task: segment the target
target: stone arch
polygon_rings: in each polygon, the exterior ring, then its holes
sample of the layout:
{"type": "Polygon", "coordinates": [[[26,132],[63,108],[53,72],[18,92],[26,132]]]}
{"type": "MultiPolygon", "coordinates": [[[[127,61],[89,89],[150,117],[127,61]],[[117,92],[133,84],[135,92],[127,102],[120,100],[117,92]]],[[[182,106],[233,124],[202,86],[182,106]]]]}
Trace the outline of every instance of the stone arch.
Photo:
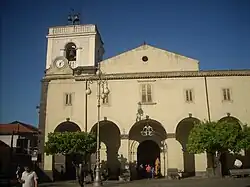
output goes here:
{"type": "MultiPolygon", "coordinates": [[[[157,158],[155,157],[159,157],[158,159],[159,159],[162,165],[161,166],[162,171],[161,171],[165,176],[166,161],[165,163],[166,155],[165,157],[166,151],[163,149],[167,146],[165,146],[165,141],[167,138],[167,133],[165,129],[162,124],[158,121],[151,119],[148,118],[143,120],[138,121],[133,125],[129,131],[129,154],[130,162],[136,163],[137,167],[141,164],[139,160],[147,160],[151,162],[153,155],[158,155],[154,157],[155,161],[157,158]],[[155,152],[149,152],[148,150],[148,154],[144,154],[142,153],[144,152],[139,149],[140,145],[145,144],[143,143],[148,142],[148,145],[153,146],[150,148],[149,146],[148,149],[149,149],[153,148],[155,152]],[[150,129],[151,127],[152,133],[146,134],[141,132],[145,132],[144,130],[150,129]],[[156,150],[154,145],[153,144],[155,145],[156,144],[158,148],[156,150]],[[139,154],[138,151],[143,154],[143,155],[139,154]],[[141,158],[141,156],[143,156],[146,158],[141,158]],[[157,154],[155,153],[158,152],[157,154]],[[159,155],[160,152],[160,156],[159,155]]],[[[132,175],[135,176],[134,172],[132,175]]],[[[137,178],[139,177],[137,174],[137,178]]]]}
{"type": "Polygon", "coordinates": [[[228,115],[223,117],[218,120],[218,122],[223,122],[223,121],[235,123],[237,125],[242,129],[242,125],[241,121],[237,118],[228,114],[228,115]]]}
{"type": "Polygon", "coordinates": [[[75,43],[71,42],[70,42],[66,44],[65,47],[65,56],[69,62],[72,61],[76,61],[77,49],[77,47],[75,43]]]}
{"type": "Polygon", "coordinates": [[[69,121],[65,121],[61,123],[57,126],[56,127],[54,130],[54,132],[67,132],[65,131],[70,132],[74,132],[81,131],[81,129],[75,122],[69,121]]]}
{"type": "MultiPolygon", "coordinates": [[[[221,158],[220,156],[221,166],[222,175],[229,175],[229,170],[234,168],[234,162],[236,158],[240,159],[242,161],[243,165],[243,167],[247,167],[247,165],[249,165],[248,157],[247,156],[248,154],[244,156],[245,155],[237,155],[229,151],[222,153],[221,158]]],[[[218,120],[218,122],[228,122],[233,124],[231,125],[237,125],[240,131],[241,129],[242,131],[242,125],[241,121],[237,118],[228,114],[225,116],[218,120]]]]}
{"type": "MultiPolygon", "coordinates": [[[[53,170],[54,180],[74,180],[76,177],[75,172],[76,174],[75,169],[72,163],[73,162],[77,162],[78,158],[78,156],[76,155],[65,155],[67,156],[61,155],[54,155],[53,158],[53,170]]],[[[54,130],[54,132],[62,132],[60,133],[67,132],[74,132],[81,131],[81,128],[75,123],[71,121],[63,121],[65,122],[61,122],[54,130]]]]}
{"type": "Polygon", "coordinates": [[[180,143],[182,147],[183,155],[184,173],[188,176],[194,176],[195,174],[195,155],[187,152],[186,147],[188,139],[190,132],[194,126],[195,124],[200,122],[200,120],[194,117],[189,117],[182,119],[177,125],[175,135],[176,133],[176,140],[180,143]]]}
{"type": "MultiPolygon", "coordinates": [[[[118,158],[118,151],[121,145],[121,135],[120,130],[117,124],[116,125],[113,121],[107,120],[102,120],[104,121],[100,121],[100,142],[106,145],[106,159],[108,160],[101,160],[103,166],[104,165],[105,165],[107,170],[108,170],[109,178],[112,178],[117,179],[119,175],[120,165],[118,158]]],[[[91,132],[96,133],[97,131],[97,123],[92,127],[91,132]]],[[[103,151],[102,149],[102,153],[105,153],[104,149],[103,151]]],[[[105,148],[104,145],[103,148],[105,148]]],[[[105,156],[102,157],[105,158],[105,156]]]]}
{"type": "Polygon", "coordinates": [[[167,133],[165,129],[161,123],[160,122],[153,119],[145,119],[143,120],[137,121],[131,128],[129,131],[129,139],[131,140],[135,140],[140,142],[141,140],[138,135],[138,133],[141,133],[142,128],[147,125],[153,126],[152,127],[154,131],[154,134],[152,134],[162,140],[165,140],[167,137],[167,133]]]}

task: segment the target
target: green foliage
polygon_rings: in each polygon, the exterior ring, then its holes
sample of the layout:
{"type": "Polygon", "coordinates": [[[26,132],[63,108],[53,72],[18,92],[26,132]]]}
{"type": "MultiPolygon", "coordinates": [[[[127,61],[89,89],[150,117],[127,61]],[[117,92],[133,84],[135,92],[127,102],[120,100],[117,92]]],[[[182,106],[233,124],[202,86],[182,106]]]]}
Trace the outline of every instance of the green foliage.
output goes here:
{"type": "Polygon", "coordinates": [[[197,154],[206,152],[214,154],[217,151],[222,153],[222,152],[230,150],[236,153],[240,152],[242,149],[246,149],[250,147],[250,128],[246,126],[242,130],[238,123],[231,121],[215,122],[211,122],[205,121],[198,124],[197,123],[191,131],[188,139],[187,150],[191,153],[197,154]]]}
{"type": "Polygon", "coordinates": [[[240,141],[239,140],[239,145],[245,149],[246,150],[250,150],[250,125],[249,127],[246,123],[243,127],[242,132],[243,130],[242,135],[242,137],[240,141]]]}
{"type": "Polygon", "coordinates": [[[45,153],[48,155],[61,154],[65,155],[74,154],[86,155],[95,152],[96,144],[96,139],[95,135],[89,133],[83,132],[55,132],[53,133],[49,133],[48,136],[48,140],[45,144],[45,153]]]}

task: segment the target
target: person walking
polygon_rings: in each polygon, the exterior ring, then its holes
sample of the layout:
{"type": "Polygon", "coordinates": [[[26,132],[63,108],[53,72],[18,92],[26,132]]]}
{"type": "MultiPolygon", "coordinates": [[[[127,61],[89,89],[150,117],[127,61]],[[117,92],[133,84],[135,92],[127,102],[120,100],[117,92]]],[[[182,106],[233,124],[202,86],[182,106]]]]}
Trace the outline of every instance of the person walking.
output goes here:
{"type": "Polygon", "coordinates": [[[19,181],[22,185],[22,187],[38,187],[38,181],[37,183],[38,178],[36,172],[31,170],[31,167],[27,166],[24,167],[25,171],[22,174],[21,179],[19,179],[19,181]]]}

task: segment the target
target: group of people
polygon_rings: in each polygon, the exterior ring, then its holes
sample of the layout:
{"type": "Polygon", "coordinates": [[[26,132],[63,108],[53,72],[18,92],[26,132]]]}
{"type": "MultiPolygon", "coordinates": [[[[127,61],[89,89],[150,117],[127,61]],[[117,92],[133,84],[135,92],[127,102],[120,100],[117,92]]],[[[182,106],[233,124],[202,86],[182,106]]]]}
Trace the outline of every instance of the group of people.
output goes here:
{"type": "Polygon", "coordinates": [[[140,179],[145,178],[149,178],[147,179],[153,178],[160,177],[160,161],[158,157],[154,162],[155,163],[149,164],[141,164],[137,167],[137,171],[139,179],[142,178],[140,179]]]}
{"type": "Polygon", "coordinates": [[[142,163],[139,167],[137,172],[138,172],[139,179],[140,178],[147,178],[147,179],[159,177],[160,172],[159,171],[159,167],[158,167],[148,164],[144,165],[142,163]]]}
{"type": "Polygon", "coordinates": [[[17,180],[19,184],[22,184],[22,187],[37,187],[38,185],[38,180],[37,182],[38,178],[36,172],[32,170],[33,169],[29,166],[25,166],[24,169],[23,173],[22,170],[22,169],[19,165],[17,168],[16,174],[17,180]]]}

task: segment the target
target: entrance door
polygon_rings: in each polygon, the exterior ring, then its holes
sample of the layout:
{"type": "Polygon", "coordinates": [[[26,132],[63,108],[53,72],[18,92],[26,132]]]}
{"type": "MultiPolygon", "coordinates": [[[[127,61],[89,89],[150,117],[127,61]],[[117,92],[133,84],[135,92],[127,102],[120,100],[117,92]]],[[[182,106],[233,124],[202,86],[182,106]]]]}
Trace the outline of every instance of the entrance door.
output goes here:
{"type": "Polygon", "coordinates": [[[137,151],[137,161],[138,165],[143,165],[149,164],[154,167],[156,159],[159,158],[160,160],[160,149],[157,143],[151,140],[146,140],[139,144],[137,151]]]}

